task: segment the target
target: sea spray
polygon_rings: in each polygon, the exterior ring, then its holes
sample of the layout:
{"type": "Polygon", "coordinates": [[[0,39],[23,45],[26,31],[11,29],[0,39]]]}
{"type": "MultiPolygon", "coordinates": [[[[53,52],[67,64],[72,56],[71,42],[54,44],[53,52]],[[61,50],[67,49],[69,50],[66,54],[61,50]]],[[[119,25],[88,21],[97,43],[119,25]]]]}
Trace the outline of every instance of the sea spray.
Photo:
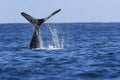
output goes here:
{"type": "Polygon", "coordinates": [[[41,32],[39,30],[39,32],[40,36],[39,34],[40,45],[40,49],[43,49],[44,48],[43,43],[42,37],[41,36],[41,32]]]}
{"type": "Polygon", "coordinates": [[[63,36],[61,40],[58,36],[58,34],[57,25],[52,25],[48,24],[47,27],[48,25],[51,35],[52,35],[53,45],[49,45],[48,48],[59,49],[63,49],[64,47],[64,40],[63,36]]]}

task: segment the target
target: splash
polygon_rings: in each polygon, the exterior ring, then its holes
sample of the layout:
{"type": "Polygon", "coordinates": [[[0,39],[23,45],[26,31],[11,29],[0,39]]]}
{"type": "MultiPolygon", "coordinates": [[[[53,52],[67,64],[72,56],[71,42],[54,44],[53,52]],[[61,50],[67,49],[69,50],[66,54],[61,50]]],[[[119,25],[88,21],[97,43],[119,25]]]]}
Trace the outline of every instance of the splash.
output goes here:
{"type": "Polygon", "coordinates": [[[64,49],[64,41],[63,36],[61,40],[58,36],[58,32],[57,27],[58,26],[54,25],[47,24],[48,27],[50,31],[52,39],[52,44],[48,44],[48,47],[45,49],[49,50],[53,50],[64,49]]]}
{"type": "MultiPolygon", "coordinates": [[[[40,49],[43,49],[44,48],[43,43],[43,39],[42,41],[41,35],[40,35],[39,34],[40,45],[40,49]]],[[[40,33],[41,34],[41,31],[40,33]]]]}
{"type": "Polygon", "coordinates": [[[64,49],[64,41],[63,36],[61,40],[58,36],[58,33],[57,26],[50,26],[50,24],[46,25],[48,26],[51,34],[52,35],[53,45],[51,45],[49,44],[47,49],[50,50],[64,49]]]}
{"type": "Polygon", "coordinates": [[[52,42],[51,40],[52,44],[48,43],[47,45],[49,46],[45,47],[44,44],[43,46],[44,40],[42,39],[41,32],[39,36],[40,40],[40,48],[32,49],[35,50],[55,50],[64,49],[64,40],[63,35],[60,39],[58,36],[58,33],[57,26],[52,25],[48,24],[49,25],[45,25],[49,28],[51,34],[52,42]]]}

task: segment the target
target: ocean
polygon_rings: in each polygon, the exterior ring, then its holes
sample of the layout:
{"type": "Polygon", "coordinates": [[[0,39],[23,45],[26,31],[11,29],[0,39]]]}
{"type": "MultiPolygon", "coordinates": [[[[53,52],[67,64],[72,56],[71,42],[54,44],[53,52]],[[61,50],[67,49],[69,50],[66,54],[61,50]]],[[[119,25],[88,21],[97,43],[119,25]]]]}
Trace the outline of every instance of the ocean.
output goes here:
{"type": "Polygon", "coordinates": [[[13,23],[9,24],[0,24],[0,80],[120,80],[120,27],[120,23],[46,23],[40,26],[40,35],[41,39],[40,39],[42,47],[40,49],[32,50],[28,49],[29,44],[33,33],[33,27],[31,24],[25,23],[13,23]]]}

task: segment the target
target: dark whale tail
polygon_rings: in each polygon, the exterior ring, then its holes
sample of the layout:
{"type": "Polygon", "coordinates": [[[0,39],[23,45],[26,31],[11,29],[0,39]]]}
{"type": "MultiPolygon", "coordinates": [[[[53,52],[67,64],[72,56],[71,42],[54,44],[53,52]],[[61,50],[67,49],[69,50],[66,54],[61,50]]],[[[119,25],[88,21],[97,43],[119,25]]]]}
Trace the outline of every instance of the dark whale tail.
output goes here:
{"type": "Polygon", "coordinates": [[[47,17],[40,19],[35,18],[29,15],[24,12],[21,13],[21,15],[25,17],[28,21],[34,25],[39,26],[44,22],[54,15],[60,11],[62,10],[60,9],[59,9],[55,11],[47,17]]]}
{"type": "Polygon", "coordinates": [[[59,9],[55,11],[47,17],[40,19],[35,18],[23,12],[20,14],[23,16],[32,24],[33,24],[34,28],[34,30],[31,42],[30,41],[29,49],[33,49],[40,48],[41,47],[40,42],[39,38],[40,40],[39,32],[39,26],[44,22],[54,15],[60,11],[62,10],[60,9],[59,9]]]}
{"type": "Polygon", "coordinates": [[[39,26],[44,22],[44,19],[37,19],[29,15],[24,12],[22,12],[21,15],[25,17],[28,21],[34,25],[39,26]]]}

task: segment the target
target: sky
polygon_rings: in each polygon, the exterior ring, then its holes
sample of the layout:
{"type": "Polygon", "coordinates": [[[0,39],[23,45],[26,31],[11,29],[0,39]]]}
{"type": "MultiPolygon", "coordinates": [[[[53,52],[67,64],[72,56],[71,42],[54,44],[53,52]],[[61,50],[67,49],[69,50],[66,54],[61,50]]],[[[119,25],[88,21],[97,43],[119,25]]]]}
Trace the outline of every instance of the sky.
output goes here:
{"type": "Polygon", "coordinates": [[[48,20],[47,22],[120,22],[120,0],[0,0],[0,23],[27,23],[27,20],[26,20],[22,17],[20,13],[23,12],[25,12],[37,18],[42,18],[47,16],[53,12],[54,11],[58,9],[62,9],[61,12],[60,12],[48,20]]]}

